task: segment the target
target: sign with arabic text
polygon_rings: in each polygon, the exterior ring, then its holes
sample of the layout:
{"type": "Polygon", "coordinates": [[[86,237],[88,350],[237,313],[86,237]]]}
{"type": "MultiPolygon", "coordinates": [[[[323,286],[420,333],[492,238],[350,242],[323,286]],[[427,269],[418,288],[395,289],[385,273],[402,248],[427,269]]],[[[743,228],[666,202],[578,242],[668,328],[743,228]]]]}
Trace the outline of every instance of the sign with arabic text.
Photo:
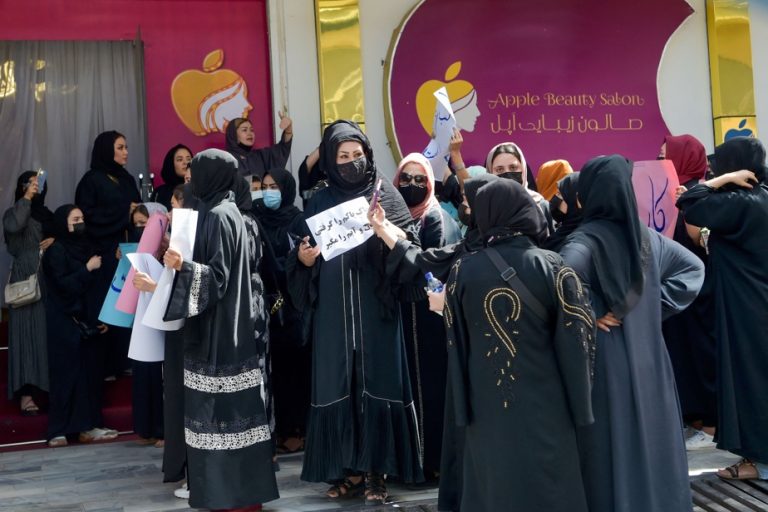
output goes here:
{"type": "Polygon", "coordinates": [[[504,2],[496,0],[422,0],[410,11],[394,35],[386,64],[385,95],[388,137],[396,157],[423,149],[423,136],[430,135],[435,107],[434,92],[445,87],[455,121],[463,136],[462,155],[466,165],[485,164],[486,153],[499,142],[517,142],[534,171],[546,160],[567,159],[576,170],[595,155],[619,153],[635,161],[655,157],[668,129],[660,112],[657,88],[658,69],[668,39],[693,11],[686,0],[646,0],[642,2],[591,0],[543,0],[539,2],[504,2]],[[446,34],[472,34],[476,37],[446,37],[446,34]]]}
{"type": "Polygon", "coordinates": [[[315,240],[320,247],[323,258],[327,261],[364,243],[374,234],[372,227],[368,221],[367,216],[369,205],[365,198],[361,197],[342,203],[306,219],[307,224],[315,240]]]}
{"type": "Polygon", "coordinates": [[[670,238],[673,238],[678,215],[675,193],[679,185],[679,180],[673,163],[669,160],[634,161],[632,181],[638,208],[638,213],[642,222],[650,228],[670,238]]]}

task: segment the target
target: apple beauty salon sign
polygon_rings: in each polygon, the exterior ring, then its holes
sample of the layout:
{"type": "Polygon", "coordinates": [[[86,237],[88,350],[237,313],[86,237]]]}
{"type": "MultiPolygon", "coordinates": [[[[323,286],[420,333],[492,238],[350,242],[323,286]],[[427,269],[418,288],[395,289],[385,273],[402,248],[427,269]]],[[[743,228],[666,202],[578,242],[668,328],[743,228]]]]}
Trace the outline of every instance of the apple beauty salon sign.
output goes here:
{"type": "Polygon", "coordinates": [[[389,139],[396,157],[423,149],[429,139],[435,107],[434,91],[445,86],[465,142],[462,151],[466,164],[483,164],[488,150],[497,143],[508,141],[518,143],[533,168],[548,160],[565,157],[577,169],[588,159],[599,154],[620,153],[634,160],[654,159],[668,130],[660,113],[656,85],[658,67],[667,40],[692,11],[686,0],[616,0],[608,3],[603,0],[544,0],[537,2],[504,2],[496,0],[423,0],[406,16],[393,38],[388,59],[385,94],[389,139]]]}

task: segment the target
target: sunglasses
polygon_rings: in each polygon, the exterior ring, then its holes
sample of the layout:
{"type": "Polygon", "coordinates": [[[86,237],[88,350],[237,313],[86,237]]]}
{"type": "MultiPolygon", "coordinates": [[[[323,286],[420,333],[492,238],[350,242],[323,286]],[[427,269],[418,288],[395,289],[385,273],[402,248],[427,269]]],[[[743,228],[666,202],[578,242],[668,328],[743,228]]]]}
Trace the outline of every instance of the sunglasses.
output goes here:
{"type": "Polygon", "coordinates": [[[401,172],[399,176],[399,184],[409,184],[413,181],[414,184],[418,186],[425,186],[428,181],[427,176],[423,175],[413,175],[403,172],[401,172]]]}

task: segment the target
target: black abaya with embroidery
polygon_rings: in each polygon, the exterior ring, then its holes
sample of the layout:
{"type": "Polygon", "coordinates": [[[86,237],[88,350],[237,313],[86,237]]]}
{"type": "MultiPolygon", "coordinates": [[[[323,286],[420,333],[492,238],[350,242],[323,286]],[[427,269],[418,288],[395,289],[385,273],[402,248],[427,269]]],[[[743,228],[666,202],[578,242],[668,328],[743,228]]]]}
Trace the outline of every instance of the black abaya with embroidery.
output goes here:
{"type": "Polygon", "coordinates": [[[590,377],[591,356],[594,346],[594,317],[578,278],[556,254],[537,248],[532,237],[545,231],[537,206],[523,188],[514,182],[501,180],[480,190],[475,214],[486,218],[488,225],[481,220],[480,228],[507,264],[516,270],[520,281],[510,284],[505,281],[484,250],[461,256],[453,265],[446,287],[445,325],[448,332],[449,375],[453,399],[453,410],[457,424],[465,427],[461,488],[461,511],[486,512],[513,510],[522,512],[555,511],[588,511],[587,502],[580,474],[576,426],[591,424],[590,377]],[[542,305],[546,318],[538,316],[521,288],[521,282],[542,305]],[[498,208],[499,203],[515,208],[512,203],[523,206],[516,211],[498,208]],[[487,208],[483,213],[483,196],[490,192],[487,208]]]}
{"type": "Polygon", "coordinates": [[[252,301],[249,262],[249,247],[245,223],[234,201],[233,187],[237,164],[232,156],[222,151],[211,149],[197,154],[192,162],[192,190],[201,201],[200,214],[192,261],[184,261],[175,279],[165,320],[186,318],[184,328],[184,384],[185,432],[191,507],[212,509],[246,507],[276,499],[278,495],[272,463],[272,442],[263,398],[263,375],[258,362],[263,348],[256,338],[258,326],[257,310],[252,301]]]}

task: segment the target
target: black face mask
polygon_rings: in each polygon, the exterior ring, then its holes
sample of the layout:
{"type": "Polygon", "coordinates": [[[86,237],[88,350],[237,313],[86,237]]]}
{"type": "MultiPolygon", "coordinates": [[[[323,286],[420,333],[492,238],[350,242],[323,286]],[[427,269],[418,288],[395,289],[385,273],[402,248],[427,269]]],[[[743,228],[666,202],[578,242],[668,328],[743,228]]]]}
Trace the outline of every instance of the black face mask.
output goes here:
{"type": "Polygon", "coordinates": [[[365,156],[359,158],[352,161],[341,164],[337,164],[337,170],[342,180],[343,180],[351,185],[358,185],[364,182],[366,179],[367,160],[365,156]]]}
{"type": "Polygon", "coordinates": [[[461,202],[458,207],[458,216],[460,221],[466,226],[470,226],[471,220],[471,209],[467,206],[461,202]]]}
{"type": "Polygon", "coordinates": [[[523,183],[523,176],[522,172],[507,171],[498,175],[501,178],[507,179],[511,179],[517,182],[522,185],[523,183]]]}
{"type": "Polygon", "coordinates": [[[143,226],[139,227],[134,227],[133,230],[132,234],[133,242],[139,242],[143,234],[145,228],[146,227],[143,226]]]}
{"type": "Polygon", "coordinates": [[[398,189],[408,207],[412,207],[417,206],[423,202],[427,196],[428,191],[427,187],[422,187],[410,185],[405,186],[399,186],[398,189]]]}
{"type": "Polygon", "coordinates": [[[551,198],[549,202],[550,212],[554,220],[559,223],[563,222],[565,218],[566,214],[562,212],[559,208],[560,204],[564,201],[556,195],[551,198]]]}
{"type": "Polygon", "coordinates": [[[77,236],[82,236],[85,234],[86,228],[84,221],[79,223],[76,223],[72,225],[73,229],[72,233],[77,236]]]}

